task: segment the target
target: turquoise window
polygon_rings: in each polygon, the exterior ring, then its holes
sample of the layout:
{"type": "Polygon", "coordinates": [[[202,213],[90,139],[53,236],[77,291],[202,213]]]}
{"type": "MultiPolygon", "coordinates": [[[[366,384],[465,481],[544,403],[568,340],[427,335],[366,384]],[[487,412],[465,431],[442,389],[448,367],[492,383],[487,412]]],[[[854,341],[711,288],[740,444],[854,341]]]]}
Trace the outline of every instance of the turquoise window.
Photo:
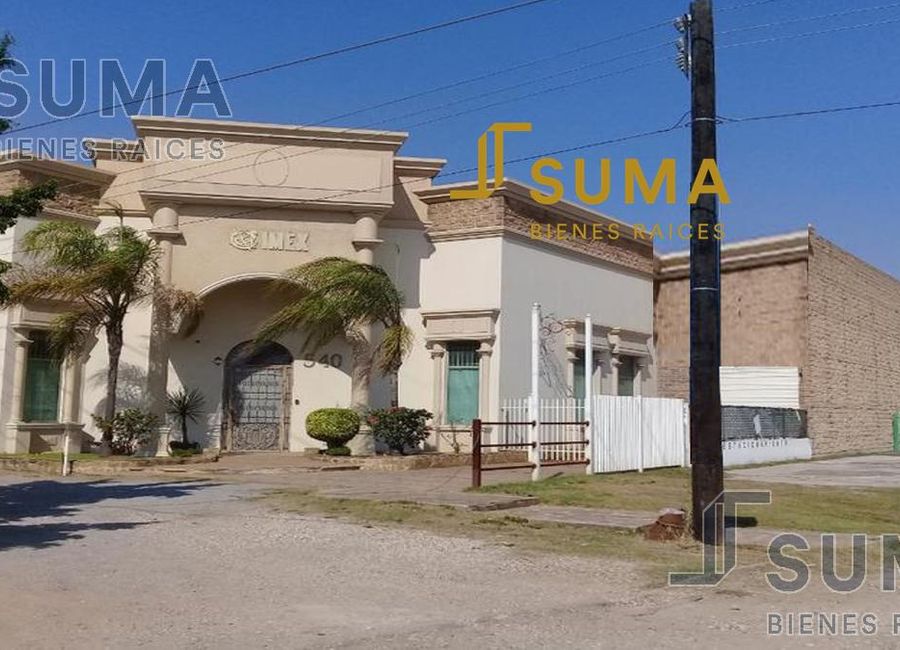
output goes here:
{"type": "Polygon", "coordinates": [[[478,416],[479,372],[479,362],[476,342],[453,342],[448,345],[447,392],[447,422],[452,423],[461,423],[468,424],[478,416]]]}
{"type": "Polygon", "coordinates": [[[60,394],[61,357],[51,349],[49,337],[46,332],[36,331],[29,334],[31,341],[28,351],[24,397],[23,419],[27,422],[58,422],[59,393],[60,394]]]}

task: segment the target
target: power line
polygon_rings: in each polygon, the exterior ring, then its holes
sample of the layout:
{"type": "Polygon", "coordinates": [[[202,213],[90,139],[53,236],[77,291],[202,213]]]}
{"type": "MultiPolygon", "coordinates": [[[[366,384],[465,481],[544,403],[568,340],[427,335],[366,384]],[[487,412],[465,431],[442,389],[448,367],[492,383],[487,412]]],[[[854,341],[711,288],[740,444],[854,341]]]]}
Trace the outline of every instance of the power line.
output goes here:
{"type": "MultiPolygon", "coordinates": [[[[661,60],[655,60],[612,73],[607,73],[530,93],[517,97],[507,99],[414,124],[407,128],[425,126],[430,124],[499,105],[568,88],[611,76],[628,72],[656,63],[661,60]]],[[[900,22],[900,17],[885,20],[838,27],[791,35],[787,35],[717,46],[719,50],[785,40],[791,40],[816,36],[856,29],[878,26],[900,22]]],[[[218,170],[211,175],[226,171],[234,171],[248,167],[246,166],[218,170]]],[[[484,93],[480,96],[492,95],[502,91],[497,90],[484,93]]],[[[230,160],[235,160],[248,155],[258,155],[257,151],[230,160]]],[[[635,52],[636,54],[659,46],[655,46],[635,52]]],[[[293,157],[314,151],[298,153],[288,157],[293,157]]],[[[115,198],[126,194],[119,194],[109,198],[115,198]]],[[[420,111],[410,114],[412,115],[420,113],[425,111],[420,111]]],[[[457,104],[466,100],[453,102],[457,104]]],[[[559,76],[566,73],[560,73],[554,76],[559,76]]],[[[900,7],[900,2],[895,4],[900,7]]],[[[157,178],[166,177],[163,175],[157,178]]],[[[225,161],[215,161],[216,163],[225,161]]],[[[280,148],[276,147],[272,150],[280,148]]]]}
{"type": "MultiPolygon", "coordinates": [[[[551,0],[527,0],[514,4],[399,33],[377,38],[371,40],[334,49],[276,64],[238,73],[217,80],[211,85],[221,85],[225,83],[329,58],[435,31],[522,9],[530,6],[544,3],[551,0]]],[[[67,117],[48,120],[8,130],[7,134],[21,132],[35,128],[99,113],[103,111],[124,108],[125,104],[115,103],[109,106],[83,112],[67,117]]],[[[141,104],[148,100],[183,93],[188,90],[196,90],[203,87],[202,83],[141,98],[141,104]]]]}
{"type": "MultiPolygon", "coordinates": [[[[885,25],[900,22],[900,18],[892,18],[892,19],[832,28],[798,34],[773,37],[723,45],[719,45],[716,49],[721,50],[773,42],[818,36],[833,33],[851,30],[885,25]]],[[[567,88],[610,76],[609,74],[605,74],[577,81],[528,94],[518,97],[489,104],[476,108],[458,112],[453,114],[414,124],[409,127],[424,126],[446,119],[450,119],[479,110],[482,110],[506,103],[539,95],[558,90],[562,90],[567,88]]],[[[266,152],[251,152],[228,160],[233,161],[245,157],[258,155],[266,152]]],[[[206,167],[225,162],[226,158],[198,166],[198,167],[206,167]]],[[[134,181],[129,183],[122,184],[122,186],[154,179],[153,177],[134,181]]],[[[627,72],[640,67],[643,67],[656,61],[626,69],[622,72],[627,72]]],[[[483,93],[478,96],[484,96],[494,94],[501,91],[494,90],[483,93]]],[[[245,168],[243,167],[223,169],[215,172],[224,171],[231,171],[245,168]]],[[[154,178],[164,178],[167,173],[178,173],[176,172],[167,172],[154,178]]],[[[374,124],[380,124],[391,120],[383,120],[374,124]]],[[[274,147],[270,150],[275,150],[280,148],[284,145],[274,147]]],[[[316,150],[305,152],[299,154],[312,153],[316,150]]],[[[419,111],[409,114],[412,115],[425,111],[419,111]]],[[[453,103],[455,104],[462,103],[460,100],[453,103]]],[[[117,194],[116,196],[124,196],[124,194],[117,194]]],[[[355,129],[347,129],[347,131],[351,131],[355,129]]],[[[620,74],[620,71],[614,74],[620,74]]],[[[162,164],[162,162],[153,164],[162,164]]],[[[896,6],[900,6],[899,2],[896,6]]]]}
{"type": "MultiPolygon", "coordinates": [[[[444,89],[466,85],[490,77],[580,52],[669,25],[669,20],[658,23],[552,55],[529,61],[417,93],[325,119],[315,125],[321,125],[351,115],[365,112],[374,108],[395,104],[415,97],[427,95],[444,89]]],[[[670,45],[672,41],[668,40],[663,43],[602,60],[588,63],[543,77],[484,92],[432,108],[421,109],[356,127],[351,127],[337,133],[349,132],[381,125],[391,121],[429,112],[437,108],[444,108],[531,84],[538,83],[584,69],[611,62],[670,45]]],[[[287,145],[279,145],[261,152],[253,151],[238,156],[216,160],[196,166],[195,170],[220,164],[280,149],[287,145]]],[[[151,168],[170,163],[170,160],[161,160],[156,162],[143,164],[139,167],[120,171],[118,176],[138,172],[145,172],[151,168]]],[[[159,175],[139,178],[134,181],[118,184],[119,188],[163,177],[172,172],[164,172],[159,175]]],[[[472,111],[465,111],[446,117],[448,119],[472,111]]],[[[325,149],[320,147],[304,153],[312,153],[325,149]]],[[[434,123],[435,119],[412,126],[434,123]]],[[[236,143],[229,147],[243,146],[248,143],[236,143]]],[[[488,104],[485,108],[493,107],[498,104],[488,104]]]]}
{"type": "MultiPolygon", "coordinates": [[[[474,107],[411,124],[407,128],[413,128],[426,126],[464,115],[516,101],[563,90],[590,82],[631,72],[635,70],[669,61],[667,56],[630,67],[597,75],[525,94],[474,107]]],[[[223,173],[237,171],[253,167],[255,162],[235,167],[219,168],[201,175],[192,177],[193,180],[205,178],[223,173]]],[[[166,174],[176,174],[180,171],[172,171],[154,177],[138,179],[118,186],[131,185],[138,183],[144,183],[149,180],[164,179],[170,181],[154,189],[182,182],[182,179],[168,179],[166,174]]],[[[270,149],[250,152],[227,160],[231,162],[248,157],[254,157],[280,149],[287,145],[279,145],[270,149]]],[[[312,149],[299,151],[283,158],[287,159],[295,158],[321,151],[327,147],[319,147],[312,149]]],[[[194,170],[224,163],[226,159],[222,159],[194,167],[194,170]]],[[[125,192],[106,196],[107,200],[129,195],[133,192],[125,192]]]]}
{"type": "Polygon", "coordinates": [[[515,71],[581,52],[658,29],[670,26],[670,21],[666,20],[649,26],[590,43],[551,55],[534,59],[465,79],[424,90],[399,98],[378,103],[318,121],[318,124],[323,124],[410,100],[477,82],[510,72],[515,71]]]}
{"type": "Polygon", "coordinates": [[[857,8],[849,10],[814,16],[809,16],[741,27],[716,32],[716,35],[724,35],[759,29],[777,27],[786,25],[840,17],[873,11],[896,8],[900,6],[900,2],[896,2],[889,4],[857,8]]]}
{"type": "Polygon", "coordinates": [[[762,44],[787,40],[793,40],[852,30],[885,25],[900,22],[900,17],[890,19],[831,28],[798,34],[780,36],[723,45],[717,45],[717,51],[738,47],[762,44]]]}
{"type": "Polygon", "coordinates": [[[737,10],[759,6],[773,3],[780,0],[757,0],[757,1],[745,3],[733,6],[721,8],[716,10],[717,14],[725,13],[737,10]]]}
{"type": "Polygon", "coordinates": [[[852,105],[848,106],[779,113],[768,114],[733,118],[722,116],[717,116],[725,124],[740,123],[813,116],[857,111],[900,106],[900,101],[890,101],[884,102],[852,105]]]}
{"type": "MultiPolygon", "coordinates": [[[[734,118],[718,116],[724,125],[748,122],[784,119],[792,119],[822,115],[868,110],[900,106],[900,100],[807,110],[757,115],[734,118]]],[[[534,160],[542,157],[563,154],[603,146],[608,146],[630,141],[654,137],[688,127],[683,122],[689,113],[685,113],[671,126],[639,132],[605,140],[529,155],[504,161],[507,165],[534,160]]],[[[214,215],[184,222],[182,228],[221,218],[232,218],[249,214],[257,214],[271,210],[297,208],[298,204],[293,202],[270,206],[256,207],[231,213],[214,215]]],[[[321,201],[390,188],[394,188],[419,181],[414,179],[407,181],[400,181],[368,188],[350,190],[317,199],[321,201]]],[[[477,171],[478,167],[470,167],[441,173],[440,179],[477,171]]],[[[25,251],[23,249],[14,248],[2,253],[4,255],[25,251]]],[[[152,225],[147,228],[135,229],[139,232],[146,232],[152,229],[152,225]]]]}
{"type": "MultiPolygon", "coordinates": [[[[499,105],[564,89],[617,74],[634,70],[656,62],[656,60],[620,71],[596,76],[561,85],[493,103],[413,124],[408,127],[426,126],[430,124],[499,105]]],[[[719,45],[717,49],[720,50],[772,42],[817,36],[822,35],[856,29],[878,26],[900,22],[899,18],[885,20],[838,27],[792,35],[787,35],[723,45],[719,45]]],[[[283,144],[261,152],[251,152],[233,158],[217,160],[212,162],[197,166],[197,168],[207,167],[230,161],[236,160],[250,156],[257,156],[268,151],[272,151],[282,148],[283,144]]],[[[165,178],[166,174],[178,173],[176,172],[164,172],[163,174],[153,177],[138,179],[131,182],[120,184],[120,187],[158,178],[165,178]]],[[[247,166],[218,170],[212,174],[207,174],[207,176],[226,171],[232,171],[245,168],[247,166]]],[[[138,171],[145,170],[150,166],[163,164],[170,161],[160,161],[134,170],[138,171]]],[[[481,96],[486,96],[502,91],[494,90],[470,98],[470,100],[481,96]]],[[[293,157],[307,153],[312,153],[323,148],[320,148],[299,153],[288,157],[293,157]]],[[[635,31],[641,32],[653,29],[657,25],[652,25],[635,31]]],[[[128,193],[120,193],[107,198],[114,198],[126,195],[128,193]]],[[[380,124],[397,118],[390,118],[373,124],[380,124]]],[[[414,112],[405,116],[417,114],[427,110],[414,112]]],[[[606,40],[617,40],[621,37],[613,37],[606,40]]],[[[467,100],[452,102],[457,104],[467,100]]],[[[132,170],[126,170],[121,173],[128,173],[132,170]]],[[[587,64],[579,67],[586,67],[592,64],[587,64]]],[[[559,76],[566,73],[559,73],[554,76],[559,76]]],[[[658,46],[654,46],[646,49],[653,49],[658,46]]],[[[348,132],[356,129],[351,127],[348,132]]],[[[175,180],[171,184],[181,181],[175,180]]]]}

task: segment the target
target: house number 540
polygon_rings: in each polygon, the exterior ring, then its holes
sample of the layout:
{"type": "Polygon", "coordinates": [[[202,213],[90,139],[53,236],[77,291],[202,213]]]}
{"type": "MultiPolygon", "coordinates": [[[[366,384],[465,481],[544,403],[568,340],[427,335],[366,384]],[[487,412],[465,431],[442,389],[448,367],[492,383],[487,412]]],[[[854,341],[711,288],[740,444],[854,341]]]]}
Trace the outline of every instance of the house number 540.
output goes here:
{"type": "Polygon", "coordinates": [[[305,355],[303,363],[304,367],[311,368],[319,364],[329,367],[340,368],[342,365],[343,360],[342,355],[336,353],[330,355],[324,354],[317,360],[315,360],[313,355],[305,355]]]}

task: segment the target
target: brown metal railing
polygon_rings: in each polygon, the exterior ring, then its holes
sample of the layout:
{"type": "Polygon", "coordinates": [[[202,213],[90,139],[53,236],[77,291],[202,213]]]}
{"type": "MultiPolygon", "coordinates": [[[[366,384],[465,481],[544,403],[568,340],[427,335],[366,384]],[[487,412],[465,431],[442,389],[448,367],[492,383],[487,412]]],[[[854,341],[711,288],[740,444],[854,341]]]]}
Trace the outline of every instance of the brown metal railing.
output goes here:
{"type": "MultiPolygon", "coordinates": [[[[496,426],[503,426],[526,425],[534,427],[539,424],[535,421],[511,421],[493,422],[474,419],[472,423],[472,488],[482,487],[482,472],[515,469],[534,469],[538,467],[547,467],[571,465],[588,465],[590,459],[574,460],[559,460],[542,462],[539,457],[537,463],[530,462],[524,463],[495,465],[488,467],[483,466],[482,450],[488,448],[525,448],[534,449],[538,447],[570,445],[580,445],[587,446],[590,442],[583,437],[577,440],[515,443],[511,442],[483,444],[482,439],[482,429],[483,425],[496,426]]],[[[547,425],[577,425],[583,428],[590,424],[585,421],[559,421],[557,422],[541,422],[547,425]]]]}

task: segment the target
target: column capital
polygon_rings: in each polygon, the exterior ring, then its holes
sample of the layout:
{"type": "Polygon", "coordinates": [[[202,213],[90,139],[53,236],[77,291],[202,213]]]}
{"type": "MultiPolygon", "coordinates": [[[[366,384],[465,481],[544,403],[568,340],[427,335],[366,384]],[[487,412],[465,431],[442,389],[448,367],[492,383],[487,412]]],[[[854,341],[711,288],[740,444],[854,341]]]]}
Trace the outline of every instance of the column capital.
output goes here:
{"type": "Polygon", "coordinates": [[[432,359],[437,359],[443,357],[446,351],[446,347],[444,343],[439,341],[431,341],[426,343],[426,347],[429,351],[432,359]]]}
{"type": "Polygon", "coordinates": [[[26,325],[19,324],[11,326],[14,336],[14,342],[18,345],[23,345],[27,347],[32,341],[29,337],[29,333],[33,328],[26,325]]]}
{"type": "Polygon", "coordinates": [[[179,227],[179,214],[177,204],[163,203],[154,206],[152,217],[152,228],[147,230],[148,235],[157,241],[164,240],[174,240],[182,237],[182,233],[179,227]]]}

